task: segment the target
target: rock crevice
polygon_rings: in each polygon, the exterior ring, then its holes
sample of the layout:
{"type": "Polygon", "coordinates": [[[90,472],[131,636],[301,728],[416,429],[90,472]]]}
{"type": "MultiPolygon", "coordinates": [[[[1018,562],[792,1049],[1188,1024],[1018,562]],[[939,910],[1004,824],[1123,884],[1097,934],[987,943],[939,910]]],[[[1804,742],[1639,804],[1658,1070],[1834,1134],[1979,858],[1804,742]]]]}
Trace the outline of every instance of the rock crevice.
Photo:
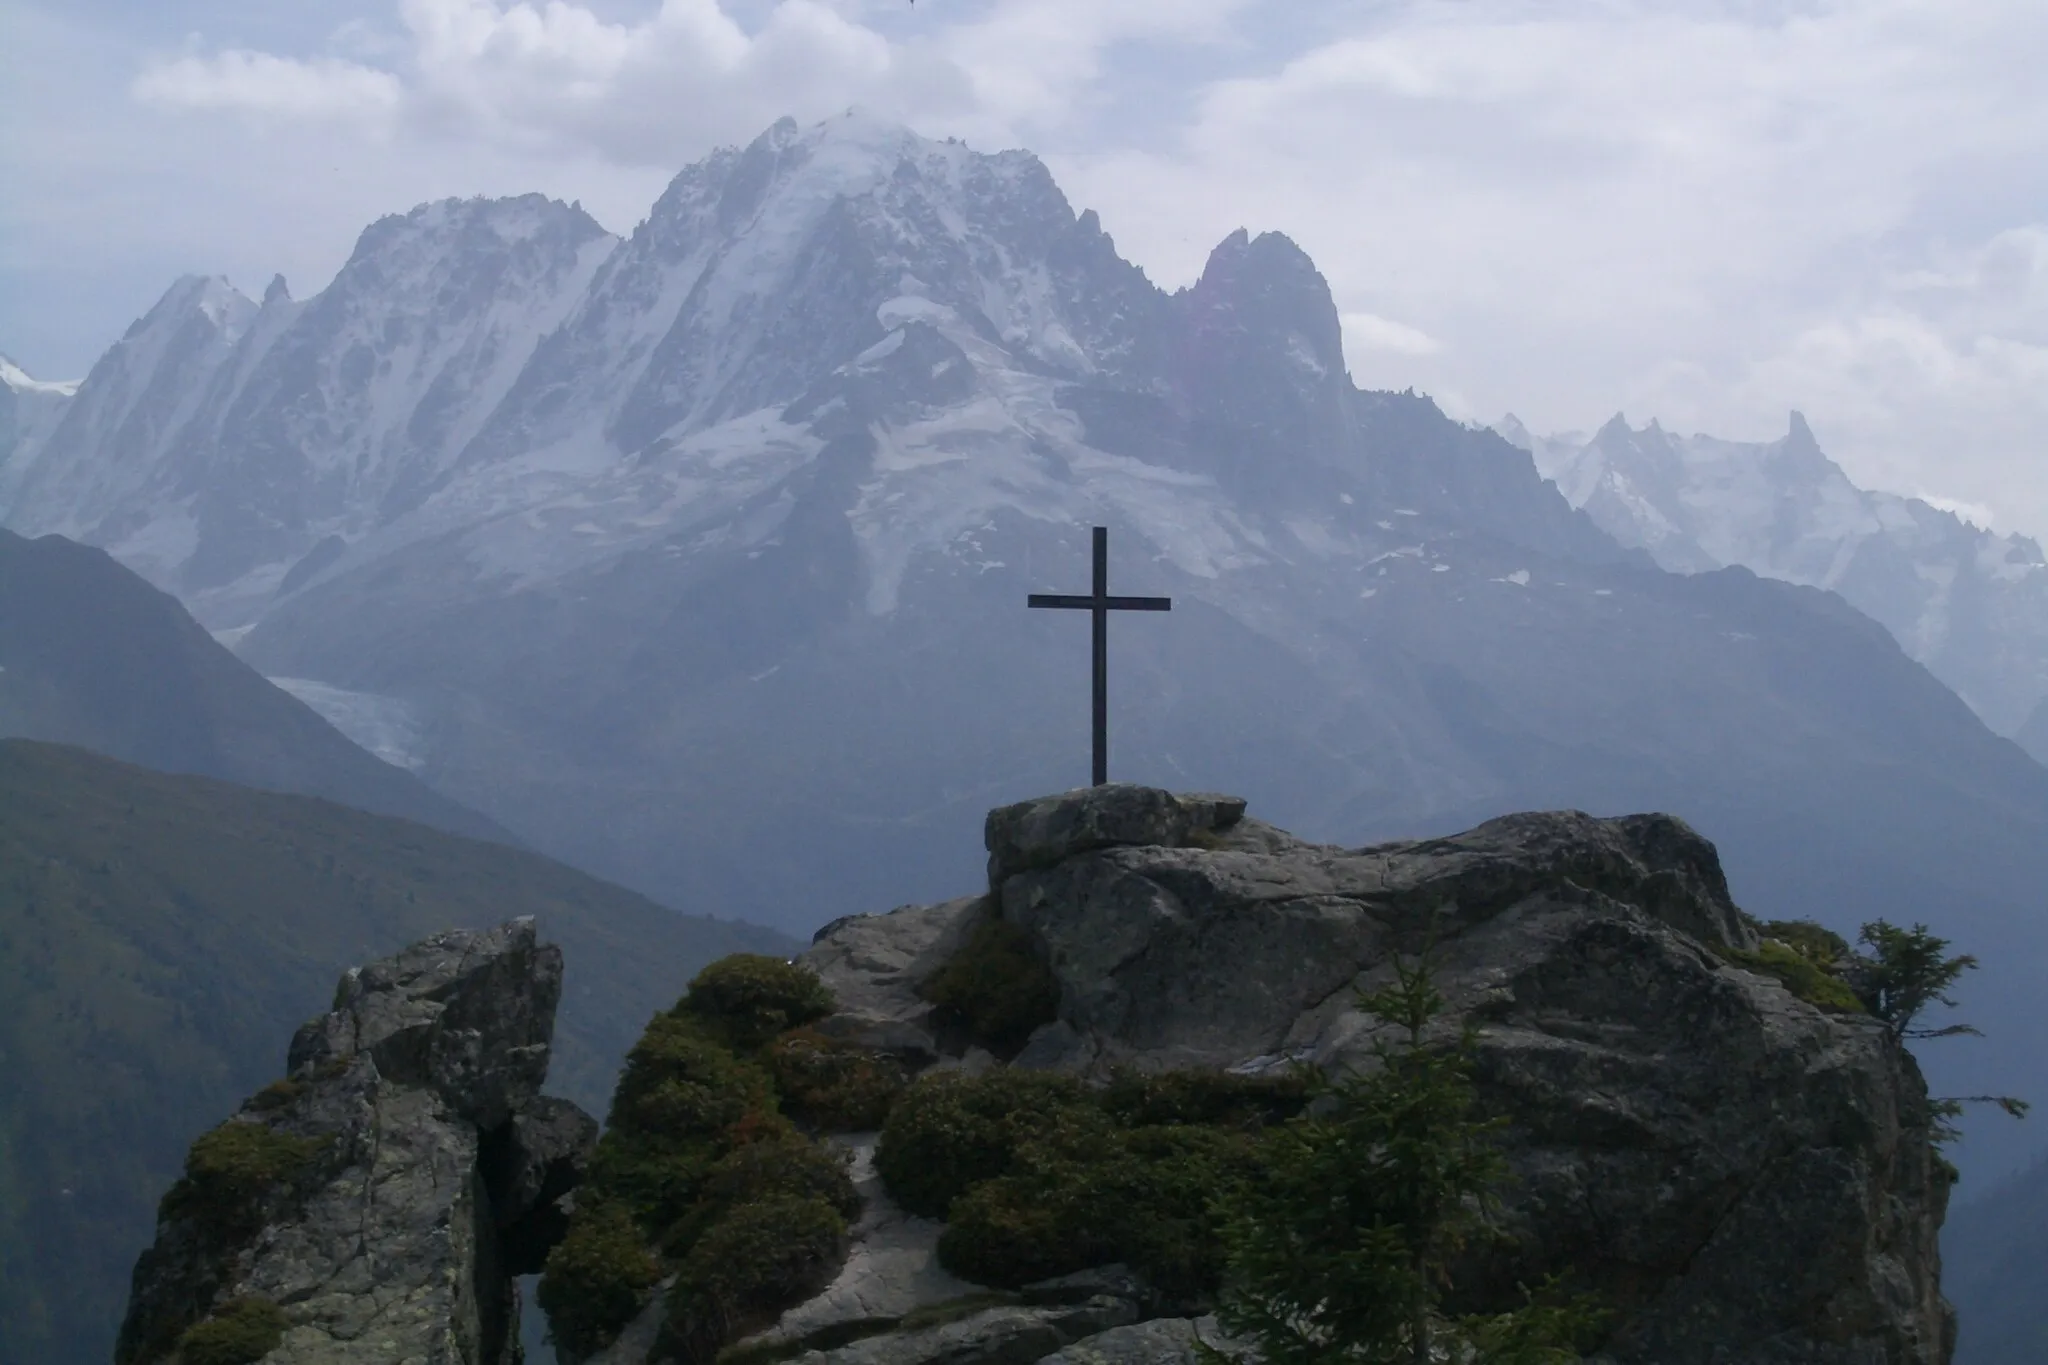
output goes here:
{"type": "Polygon", "coordinates": [[[176,1360],[181,1341],[246,1304],[269,1305],[277,1330],[258,1357],[275,1365],[352,1365],[401,1361],[423,1365],[504,1365],[519,1360],[516,1276],[536,1271],[563,1228],[562,1200],[576,1185],[598,1134],[596,1122],[566,1101],[541,1096],[563,971],[560,949],[539,944],[532,919],[488,930],[447,932],[342,976],[332,1010],[301,1027],[288,1050],[288,1074],[195,1144],[184,1178],[163,1201],[156,1242],[138,1261],[117,1355],[118,1365],[176,1360]]]}

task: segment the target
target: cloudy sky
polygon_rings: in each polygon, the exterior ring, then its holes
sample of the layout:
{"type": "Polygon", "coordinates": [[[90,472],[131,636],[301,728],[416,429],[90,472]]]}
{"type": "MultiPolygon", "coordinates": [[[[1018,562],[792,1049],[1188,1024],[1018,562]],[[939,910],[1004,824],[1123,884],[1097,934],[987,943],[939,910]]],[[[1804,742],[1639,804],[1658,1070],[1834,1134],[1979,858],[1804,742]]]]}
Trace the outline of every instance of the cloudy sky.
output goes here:
{"type": "Polygon", "coordinates": [[[1788,408],[1804,409],[1827,449],[1864,482],[1964,506],[2001,527],[2048,535],[2048,7],[2038,0],[910,0],[180,0],[0,0],[0,348],[43,377],[75,377],[180,272],[220,273],[254,292],[282,271],[300,296],[325,284],[369,220],[432,197],[546,190],[628,231],[676,169],[719,144],[746,141],[783,113],[813,120],[857,103],[985,148],[1030,146],[1159,284],[1186,284],[1214,243],[1236,226],[1287,231],[1319,261],[1345,315],[1348,361],[1361,385],[1426,390],[1458,416],[1488,421],[1511,409],[1539,430],[1592,427],[1613,414],[1748,440],[1781,434],[1788,408]]]}

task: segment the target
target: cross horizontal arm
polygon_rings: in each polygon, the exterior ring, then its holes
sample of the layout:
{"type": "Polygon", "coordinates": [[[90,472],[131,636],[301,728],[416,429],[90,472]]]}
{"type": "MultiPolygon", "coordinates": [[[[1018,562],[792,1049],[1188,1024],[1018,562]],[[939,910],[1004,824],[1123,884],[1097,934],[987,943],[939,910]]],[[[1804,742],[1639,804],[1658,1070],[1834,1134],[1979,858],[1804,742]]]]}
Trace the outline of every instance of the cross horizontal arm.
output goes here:
{"type": "Polygon", "coordinates": [[[1107,596],[1080,595],[1029,594],[1028,606],[1036,608],[1059,608],[1158,611],[1171,611],[1171,599],[1162,597],[1107,596]]]}

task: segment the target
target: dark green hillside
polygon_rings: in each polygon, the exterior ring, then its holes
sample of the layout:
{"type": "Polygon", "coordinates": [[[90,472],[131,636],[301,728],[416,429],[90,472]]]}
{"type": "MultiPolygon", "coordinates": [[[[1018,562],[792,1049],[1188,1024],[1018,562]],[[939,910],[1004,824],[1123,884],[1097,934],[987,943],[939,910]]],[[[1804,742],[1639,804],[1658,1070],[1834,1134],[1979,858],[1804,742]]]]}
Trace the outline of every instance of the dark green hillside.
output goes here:
{"type": "Polygon", "coordinates": [[[98,549],[52,535],[30,540],[0,528],[0,735],[76,745],[158,770],[208,776],[259,788],[317,796],[469,836],[515,842],[503,828],[356,745],[306,705],[268,681],[214,639],[180,604],[98,549]]]}
{"type": "Polygon", "coordinates": [[[314,800],[142,770],[67,747],[0,740],[0,1361],[95,1365],[108,1358],[135,1256],[150,1238],[156,1199],[174,1180],[186,1144],[280,1069],[293,1028],[326,1006],[339,971],[441,929],[537,914],[544,934],[564,947],[568,968],[552,1086],[601,1114],[619,1061],[653,1015],[707,962],[735,951],[786,951],[786,940],[753,926],[683,915],[537,856],[314,800]]]}

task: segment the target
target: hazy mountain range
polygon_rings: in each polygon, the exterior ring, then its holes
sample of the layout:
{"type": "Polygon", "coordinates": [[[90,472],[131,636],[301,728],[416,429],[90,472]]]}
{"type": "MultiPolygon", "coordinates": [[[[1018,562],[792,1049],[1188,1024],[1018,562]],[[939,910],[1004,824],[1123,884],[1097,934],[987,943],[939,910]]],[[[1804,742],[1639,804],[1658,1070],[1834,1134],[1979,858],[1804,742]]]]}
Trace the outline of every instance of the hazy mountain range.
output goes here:
{"type": "MultiPolygon", "coordinates": [[[[1795,411],[1785,437],[1765,444],[1670,434],[1654,421],[1637,430],[1618,414],[1593,435],[1534,436],[1512,415],[1495,428],[1526,450],[1568,498],[1623,544],[1642,548],[1672,572],[1691,573],[1739,565],[1762,575],[1834,591],[1891,631],[1908,653],[1946,682],[1998,732],[2030,741],[2048,722],[2048,562],[2038,541],[1994,533],[1923,500],[1859,488],[1825,455],[1803,417],[1795,411]]],[[[2032,750],[2048,762],[2048,742],[2032,750]]]]}
{"type": "MultiPolygon", "coordinates": [[[[1173,595],[1174,612],[1112,622],[1112,775],[1245,794],[1265,819],[1341,842],[1462,827],[1509,808],[1672,809],[1721,843],[1739,899],[1763,915],[1929,920],[1987,958],[1968,995],[1991,1038],[1931,1056],[1938,1086],[2048,1092],[2048,1061],[2028,1045],[2048,955],[2048,776],[1842,597],[1730,567],[1679,575],[1572,503],[1507,439],[1447,420],[1425,397],[1358,391],[1344,369],[1336,311],[1321,275],[1285,236],[1233,234],[1188,290],[1156,289],[1027,152],[984,154],[854,115],[806,130],[787,122],[681,172],[630,237],[611,237],[578,208],[538,198],[438,202],[373,224],[331,286],[302,301],[275,282],[259,303],[212,279],[181,280],[92,370],[46,436],[16,445],[6,464],[6,525],[95,543],[175,594],[248,661],[437,788],[545,851],[682,907],[806,930],[836,915],[973,889],[984,810],[1086,780],[1087,630],[1076,614],[1024,610],[1025,593],[1085,589],[1089,524],[1111,527],[1112,591],[1173,595]]],[[[1964,1157],[1988,1169],[2017,1163],[2025,1136],[1986,1126],[1964,1157]]]]}
{"type": "Polygon", "coordinates": [[[259,788],[321,797],[362,810],[398,816],[471,837],[517,843],[503,827],[428,787],[417,778],[366,753],[313,709],[272,685],[200,627],[173,597],[149,585],[100,550],[51,535],[32,541],[0,529],[0,738],[23,738],[84,746],[109,756],[163,771],[213,777],[259,788]]]}

